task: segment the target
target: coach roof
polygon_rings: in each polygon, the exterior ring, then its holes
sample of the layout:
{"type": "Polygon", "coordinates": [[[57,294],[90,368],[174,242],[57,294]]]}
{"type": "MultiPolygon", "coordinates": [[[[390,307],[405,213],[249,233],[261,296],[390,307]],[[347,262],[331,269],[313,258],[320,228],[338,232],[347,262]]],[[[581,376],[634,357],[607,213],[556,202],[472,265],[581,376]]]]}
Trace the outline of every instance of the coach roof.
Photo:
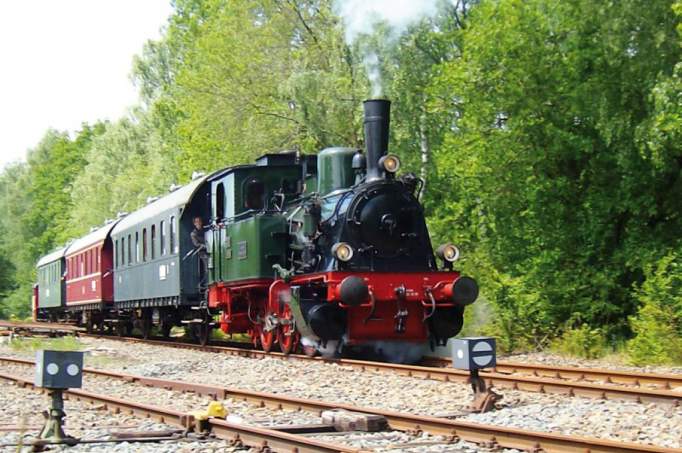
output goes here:
{"type": "Polygon", "coordinates": [[[58,249],[40,258],[35,267],[40,267],[46,265],[55,261],[65,256],[66,251],[70,247],[66,246],[58,249]]]}
{"type": "Polygon", "coordinates": [[[109,223],[108,223],[94,231],[74,241],[68,248],[66,255],[68,256],[86,249],[105,240],[118,221],[119,220],[115,220],[109,223]]]}
{"type": "Polygon", "coordinates": [[[207,180],[208,176],[202,176],[164,196],[131,213],[119,221],[112,232],[112,235],[119,234],[164,212],[177,207],[184,207],[192,198],[198,187],[207,180]]]}

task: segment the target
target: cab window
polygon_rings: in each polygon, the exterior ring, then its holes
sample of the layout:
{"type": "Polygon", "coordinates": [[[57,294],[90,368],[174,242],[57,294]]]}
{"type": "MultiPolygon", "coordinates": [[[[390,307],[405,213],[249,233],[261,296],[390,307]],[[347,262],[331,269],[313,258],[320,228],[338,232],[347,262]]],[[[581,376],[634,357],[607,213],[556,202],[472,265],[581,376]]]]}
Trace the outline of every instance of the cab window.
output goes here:
{"type": "Polygon", "coordinates": [[[244,186],[244,207],[251,210],[259,210],[263,209],[264,205],[265,186],[263,182],[257,178],[252,178],[247,180],[244,186]]]}

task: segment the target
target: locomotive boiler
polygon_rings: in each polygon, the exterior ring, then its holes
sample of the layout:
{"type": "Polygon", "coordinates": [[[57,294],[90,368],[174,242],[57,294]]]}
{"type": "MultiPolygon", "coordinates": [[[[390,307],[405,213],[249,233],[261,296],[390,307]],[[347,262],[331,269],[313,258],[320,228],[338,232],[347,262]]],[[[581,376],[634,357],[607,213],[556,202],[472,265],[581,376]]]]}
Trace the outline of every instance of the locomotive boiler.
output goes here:
{"type": "MultiPolygon", "coordinates": [[[[95,252],[103,256],[84,258],[95,263],[112,262],[111,270],[96,264],[92,268],[113,281],[113,295],[106,300],[77,295],[86,303],[71,304],[69,300],[43,307],[38,298],[37,313],[61,319],[74,319],[103,330],[110,321],[121,335],[138,326],[146,337],[155,325],[167,336],[173,326],[184,325],[203,344],[209,340],[211,329],[218,328],[228,334],[247,334],[255,346],[268,351],[276,347],[286,354],[300,348],[308,354],[347,355],[399,362],[415,362],[431,344],[442,344],[461,330],[465,307],[477,300],[477,282],[453,269],[460,252],[452,244],[443,244],[434,251],[418,196],[422,181],[411,173],[399,175],[400,160],[389,152],[390,101],[372,99],[364,102],[365,150],[337,147],[322,150],[319,154],[281,153],[263,155],[252,165],[232,166],[198,178],[185,186],[98,230],[95,252]],[[203,262],[189,240],[192,221],[198,216],[206,221],[208,260],[203,262]]],[[[74,272],[80,282],[88,276],[77,256],[66,261],[65,279],[74,272]]],[[[40,266],[54,265],[54,261],[71,254],[63,251],[39,262],[40,266]]]]}

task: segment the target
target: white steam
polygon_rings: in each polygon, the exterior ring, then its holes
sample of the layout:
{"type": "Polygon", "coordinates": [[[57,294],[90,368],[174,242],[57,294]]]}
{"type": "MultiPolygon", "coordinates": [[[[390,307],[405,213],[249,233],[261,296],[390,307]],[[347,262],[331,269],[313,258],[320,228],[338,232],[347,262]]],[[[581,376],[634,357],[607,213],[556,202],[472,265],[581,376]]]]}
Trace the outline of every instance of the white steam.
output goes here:
{"type": "MultiPolygon", "coordinates": [[[[434,16],[438,9],[439,0],[334,0],[334,10],[343,19],[346,43],[352,45],[363,36],[371,36],[378,25],[387,25],[389,45],[394,44],[403,33],[411,26],[425,18],[434,16]]],[[[383,91],[382,86],[380,60],[376,50],[367,45],[363,45],[360,49],[372,91],[372,97],[381,96],[383,91]]]]}
{"type": "Polygon", "coordinates": [[[377,55],[374,51],[363,52],[363,63],[367,72],[368,79],[371,87],[371,94],[372,98],[376,98],[382,96],[381,72],[379,59],[377,55]]]}

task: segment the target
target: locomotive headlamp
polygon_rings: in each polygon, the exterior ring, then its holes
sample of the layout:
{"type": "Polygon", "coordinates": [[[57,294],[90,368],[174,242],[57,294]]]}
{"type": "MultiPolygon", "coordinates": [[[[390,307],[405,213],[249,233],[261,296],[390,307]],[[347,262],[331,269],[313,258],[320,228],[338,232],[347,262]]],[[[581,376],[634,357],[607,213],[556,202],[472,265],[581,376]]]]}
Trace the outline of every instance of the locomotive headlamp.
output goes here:
{"type": "Polygon", "coordinates": [[[441,259],[447,262],[451,263],[456,261],[459,257],[459,251],[457,247],[449,243],[439,246],[436,252],[437,256],[441,259]]]}
{"type": "Polygon", "coordinates": [[[331,250],[334,257],[339,260],[345,262],[349,261],[353,257],[354,253],[353,248],[348,244],[344,242],[341,242],[334,244],[331,250]]]}
{"type": "Polygon", "coordinates": [[[392,154],[387,154],[379,159],[379,166],[389,173],[395,173],[399,170],[400,166],[400,160],[396,155],[392,154]]]}

